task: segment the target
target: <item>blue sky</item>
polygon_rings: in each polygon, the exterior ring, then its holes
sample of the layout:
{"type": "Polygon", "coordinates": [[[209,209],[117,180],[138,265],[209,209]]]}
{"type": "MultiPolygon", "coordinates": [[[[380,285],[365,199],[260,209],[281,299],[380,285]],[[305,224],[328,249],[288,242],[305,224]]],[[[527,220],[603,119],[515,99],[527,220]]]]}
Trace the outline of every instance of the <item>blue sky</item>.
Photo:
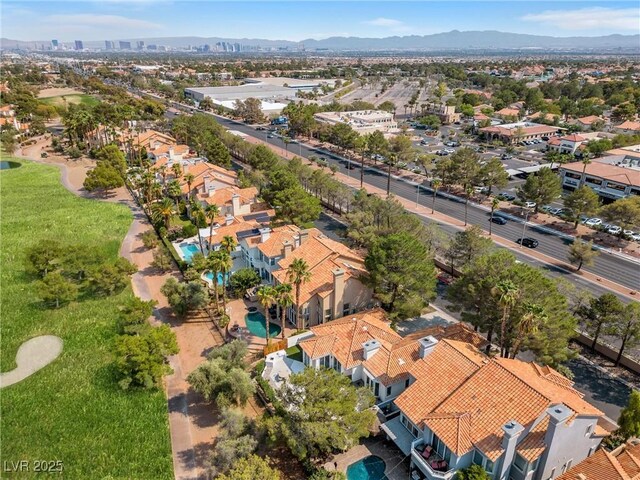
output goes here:
{"type": "Polygon", "coordinates": [[[496,1],[422,1],[400,2],[392,0],[382,1],[334,1],[316,2],[303,0],[280,2],[265,0],[257,2],[242,1],[130,0],[88,0],[80,2],[50,0],[46,2],[2,0],[2,37],[21,40],[46,40],[55,38],[61,41],[180,36],[283,39],[297,41],[308,38],[325,38],[331,36],[351,36],[384,37],[396,35],[423,35],[454,30],[497,30],[510,32],[560,36],[622,34],[639,34],[640,10],[638,1],[577,1],[557,2],[508,0],[496,1]]]}

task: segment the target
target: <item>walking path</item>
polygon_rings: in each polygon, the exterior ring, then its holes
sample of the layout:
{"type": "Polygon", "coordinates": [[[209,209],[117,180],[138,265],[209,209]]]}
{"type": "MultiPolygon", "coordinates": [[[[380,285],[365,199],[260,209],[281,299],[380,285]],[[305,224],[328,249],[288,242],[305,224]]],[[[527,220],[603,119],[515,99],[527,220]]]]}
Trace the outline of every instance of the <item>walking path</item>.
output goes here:
{"type": "MultiPolygon", "coordinates": [[[[83,190],[82,185],[87,172],[93,163],[89,160],[68,160],[63,157],[52,155],[44,159],[40,157],[41,152],[48,147],[50,141],[41,136],[35,144],[17,152],[16,156],[40,163],[60,166],[62,183],[71,193],[84,197],[125,204],[132,210],[134,220],[121,245],[120,254],[138,267],[138,272],[132,276],[132,286],[134,294],[145,300],[156,300],[157,304],[151,322],[155,324],[164,323],[169,324],[176,335],[180,353],[169,358],[173,373],[165,378],[165,388],[168,402],[169,420],[175,478],[179,480],[197,480],[205,478],[206,463],[218,430],[218,418],[212,407],[190,388],[186,380],[187,375],[206,359],[206,354],[214,347],[225,342],[208,317],[180,321],[174,317],[165,297],[161,294],[160,289],[169,277],[180,277],[177,269],[164,274],[151,267],[152,252],[143,246],[140,234],[151,228],[145,214],[138,206],[124,187],[116,190],[107,198],[97,197],[83,190]]],[[[249,413],[255,415],[253,406],[248,405],[249,413]]],[[[6,382],[3,375],[2,386],[6,382]]]]}
{"type": "Polygon", "coordinates": [[[9,372],[0,373],[0,389],[12,385],[21,381],[43,368],[55,360],[62,353],[63,343],[61,338],[51,335],[45,335],[32,338],[24,342],[18,349],[16,356],[16,363],[17,367],[9,372]]]}

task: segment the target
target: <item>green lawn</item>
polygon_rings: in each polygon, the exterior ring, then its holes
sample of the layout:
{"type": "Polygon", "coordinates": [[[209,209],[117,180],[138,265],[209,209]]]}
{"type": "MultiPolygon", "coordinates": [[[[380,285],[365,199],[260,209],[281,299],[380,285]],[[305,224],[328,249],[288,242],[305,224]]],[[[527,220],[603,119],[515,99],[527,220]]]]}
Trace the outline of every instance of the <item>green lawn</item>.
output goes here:
{"type": "MultiPolygon", "coordinates": [[[[37,303],[34,280],[25,270],[25,251],[34,244],[54,239],[69,245],[88,245],[98,255],[115,258],[133,217],[126,206],[78,198],[62,187],[59,181],[60,173],[57,168],[18,160],[23,167],[0,172],[0,187],[2,193],[0,299],[2,308],[1,321],[0,366],[3,372],[15,368],[15,353],[21,343],[35,335],[52,334],[60,336],[64,342],[63,352],[54,362],[22,382],[1,390],[0,442],[4,461],[35,460],[61,460],[64,464],[64,478],[104,478],[171,479],[173,474],[166,401],[163,391],[120,391],[114,376],[111,353],[116,333],[117,306],[132,294],[129,289],[113,298],[85,300],[56,310],[45,310],[37,303]]],[[[20,474],[20,478],[35,477],[34,473],[20,474]]]]}
{"type": "Polygon", "coordinates": [[[98,99],[90,95],[82,94],[74,94],[68,95],[43,98],[39,99],[41,102],[56,106],[61,106],[72,104],[83,104],[89,106],[93,106],[99,103],[98,99]]]}

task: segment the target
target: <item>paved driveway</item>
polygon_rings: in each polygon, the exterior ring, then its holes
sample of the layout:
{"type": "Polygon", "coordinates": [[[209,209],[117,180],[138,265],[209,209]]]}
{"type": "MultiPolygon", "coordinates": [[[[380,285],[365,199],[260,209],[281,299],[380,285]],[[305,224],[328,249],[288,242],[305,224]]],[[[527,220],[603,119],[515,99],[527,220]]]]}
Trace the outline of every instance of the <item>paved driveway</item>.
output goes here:
{"type": "Polygon", "coordinates": [[[616,378],[602,371],[591,364],[580,358],[569,361],[567,365],[574,374],[574,387],[585,395],[584,399],[602,411],[610,418],[616,422],[619,417],[621,409],[626,405],[630,393],[630,389],[627,385],[616,378]]]}

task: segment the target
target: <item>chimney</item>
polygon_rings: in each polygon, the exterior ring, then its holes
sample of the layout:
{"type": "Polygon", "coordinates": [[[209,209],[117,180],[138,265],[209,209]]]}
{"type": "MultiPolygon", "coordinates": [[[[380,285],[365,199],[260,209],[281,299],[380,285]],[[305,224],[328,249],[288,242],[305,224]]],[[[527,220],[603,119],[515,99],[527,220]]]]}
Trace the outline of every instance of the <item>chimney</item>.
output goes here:
{"type": "Polygon", "coordinates": [[[210,197],[214,194],[216,189],[214,184],[213,186],[211,181],[211,177],[207,176],[203,177],[204,183],[204,190],[206,194],[210,197]]]}
{"type": "Polygon", "coordinates": [[[260,237],[261,237],[260,242],[263,243],[267,241],[270,237],[271,229],[267,227],[268,228],[261,228],[259,229],[260,237]]]}
{"type": "Polygon", "coordinates": [[[502,448],[504,449],[503,460],[499,471],[499,475],[495,478],[505,478],[514,461],[518,439],[521,434],[524,430],[524,427],[515,420],[511,420],[501,427],[504,433],[502,441],[502,448]]]}
{"type": "Polygon", "coordinates": [[[332,270],[333,278],[333,318],[339,318],[343,316],[344,294],[344,290],[345,286],[344,277],[345,272],[342,268],[337,268],[332,270]]]}
{"type": "Polygon", "coordinates": [[[559,455],[559,452],[567,452],[560,447],[565,444],[566,440],[559,430],[572,415],[572,411],[562,403],[550,406],[546,411],[549,418],[549,422],[544,439],[544,443],[547,447],[541,457],[540,464],[544,466],[543,475],[552,469],[561,467],[568,459],[564,456],[559,455]]]}
{"type": "Polygon", "coordinates": [[[363,350],[363,354],[364,360],[368,360],[380,349],[381,345],[379,341],[375,339],[372,339],[362,344],[363,350]]]}
{"type": "Polygon", "coordinates": [[[232,205],[232,211],[234,216],[239,215],[240,215],[240,205],[241,207],[240,200],[240,195],[236,194],[233,194],[231,199],[232,205]]]}
{"type": "Polygon", "coordinates": [[[234,217],[231,215],[226,215],[225,220],[225,225],[227,225],[227,226],[232,224],[234,220],[234,217]]]}
{"type": "Polygon", "coordinates": [[[282,253],[283,257],[286,258],[291,254],[293,250],[293,246],[291,242],[287,240],[283,242],[283,246],[282,253]]]}
{"type": "Polygon", "coordinates": [[[430,335],[429,336],[418,339],[419,347],[419,356],[423,359],[427,357],[435,348],[438,342],[436,338],[430,335]]]}
{"type": "Polygon", "coordinates": [[[172,145],[169,149],[169,158],[172,159],[174,158],[174,149],[172,145]]]}
{"type": "Polygon", "coordinates": [[[301,245],[307,241],[309,234],[308,230],[302,230],[304,231],[300,231],[298,236],[299,240],[299,244],[301,245]]]}

